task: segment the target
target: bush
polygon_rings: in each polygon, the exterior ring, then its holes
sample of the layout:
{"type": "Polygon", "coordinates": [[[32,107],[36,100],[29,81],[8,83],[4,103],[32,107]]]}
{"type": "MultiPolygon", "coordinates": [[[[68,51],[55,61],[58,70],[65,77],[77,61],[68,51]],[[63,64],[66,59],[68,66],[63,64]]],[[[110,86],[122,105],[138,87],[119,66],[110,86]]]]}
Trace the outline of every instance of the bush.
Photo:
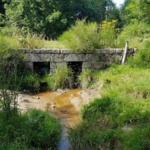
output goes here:
{"type": "Polygon", "coordinates": [[[100,37],[100,35],[98,31],[98,24],[96,23],[86,23],[85,20],[81,20],[83,21],[77,21],[75,25],[71,27],[68,31],[64,32],[59,38],[58,40],[68,47],[70,49],[76,52],[84,52],[82,53],[89,52],[95,52],[96,47],[97,48],[101,48],[100,37]]]}
{"type": "MultiPolygon", "coordinates": [[[[47,112],[45,112],[38,110],[33,109],[22,115],[17,115],[10,118],[6,121],[3,120],[1,116],[0,117],[0,140],[1,138],[0,144],[0,148],[9,149],[36,149],[51,149],[53,150],[57,148],[58,141],[60,137],[61,130],[60,125],[57,119],[52,116],[47,112]]],[[[4,112],[0,112],[2,116],[2,114],[4,112]]]]}
{"type": "Polygon", "coordinates": [[[105,48],[116,47],[116,38],[118,29],[115,28],[116,20],[112,20],[111,22],[103,21],[100,26],[96,23],[86,23],[85,20],[81,20],[83,21],[77,21],[75,25],[73,26],[67,31],[62,34],[62,36],[60,36],[58,40],[75,52],[90,53],[96,52],[95,51],[96,49],[101,48],[105,48]]]}
{"type": "Polygon", "coordinates": [[[61,43],[57,41],[49,40],[45,40],[45,38],[41,35],[30,33],[23,30],[25,29],[19,29],[16,27],[10,27],[4,26],[6,27],[0,28],[0,41],[3,41],[0,44],[0,51],[4,50],[4,46],[11,49],[15,49],[17,50],[19,48],[27,48],[31,49],[38,48],[56,48],[65,49],[66,47],[61,43]]]}
{"type": "Polygon", "coordinates": [[[136,22],[134,24],[130,24],[124,27],[122,32],[119,35],[117,39],[117,45],[120,47],[124,47],[127,40],[128,42],[129,40],[130,47],[141,49],[143,49],[146,41],[145,40],[150,38],[149,31],[150,33],[150,28],[148,24],[136,22]]]}
{"type": "Polygon", "coordinates": [[[40,79],[39,75],[35,74],[37,73],[30,72],[27,70],[26,69],[27,73],[24,73],[21,78],[19,76],[18,78],[18,82],[20,79],[20,89],[23,90],[28,90],[32,92],[39,92],[40,88],[40,79]]]}
{"type": "Polygon", "coordinates": [[[128,62],[131,66],[142,68],[150,68],[150,47],[149,49],[145,49],[141,50],[138,51],[134,58],[130,58],[128,62]]]}
{"type": "Polygon", "coordinates": [[[29,145],[33,147],[38,147],[44,149],[54,149],[57,147],[58,141],[60,137],[61,129],[59,124],[57,120],[47,112],[45,112],[38,110],[32,109],[34,110],[29,110],[26,114],[28,119],[26,123],[27,123],[27,131],[25,134],[25,135],[27,139],[26,143],[29,145]]]}
{"type": "Polygon", "coordinates": [[[45,41],[42,35],[38,35],[31,33],[28,32],[28,33],[24,35],[20,35],[20,38],[19,36],[18,40],[20,44],[20,47],[25,48],[31,48],[29,49],[38,48],[43,48],[45,44],[45,41]]]}
{"type": "Polygon", "coordinates": [[[0,34],[0,42],[1,40],[0,45],[0,54],[6,52],[6,53],[11,50],[14,49],[18,49],[19,47],[19,42],[15,40],[17,39],[7,36],[2,35],[4,34],[0,34]]]}
{"type": "Polygon", "coordinates": [[[101,41],[100,41],[103,48],[114,48],[118,45],[116,45],[117,31],[118,33],[119,29],[115,28],[115,26],[117,22],[117,20],[113,20],[109,22],[108,21],[104,21],[102,22],[100,27],[101,31],[101,41]]]}
{"type": "Polygon", "coordinates": [[[140,149],[150,149],[149,130],[149,123],[150,109],[149,111],[150,103],[150,78],[150,74],[149,69],[136,68],[132,68],[128,65],[116,66],[116,65],[102,72],[97,73],[97,77],[103,84],[103,89],[101,94],[101,98],[97,98],[89,104],[84,106],[81,112],[82,123],[75,128],[69,130],[69,135],[70,141],[74,149],[83,149],[84,146],[87,149],[99,149],[99,147],[102,149],[129,149],[133,150],[140,149]]]}
{"type": "Polygon", "coordinates": [[[44,82],[45,80],[48,84],[48,88],[54,90],[58,89],[59,88],[63,89],[66,88],[72,88],[72,71],[68,68],[67,67],[68,66],[63,67],[57,67],[56,71],[54,71],[56,72],[50,75],[49,74],[44,77],[43,80],[44,82]]]}

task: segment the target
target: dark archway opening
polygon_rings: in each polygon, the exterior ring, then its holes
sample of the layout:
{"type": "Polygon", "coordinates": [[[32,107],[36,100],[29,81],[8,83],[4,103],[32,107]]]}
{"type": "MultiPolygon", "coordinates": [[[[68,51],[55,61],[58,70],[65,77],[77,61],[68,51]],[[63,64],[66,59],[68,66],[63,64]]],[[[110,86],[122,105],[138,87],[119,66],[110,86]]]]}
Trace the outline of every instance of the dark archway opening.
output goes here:
{"type": "Polygon", "coordinates": [[[68,62],[67,64],[68,68],[70,68],[73,74],[73,82],[72,80],[73,84],[73,88],[75,88],[79,87],[80,84],[79,83],[78,76],[81,74],[82,70],[82,62],[68,62]]]}
{"type": "Polygon", "coordinates": [[[40,75],[41,76],[45,74],[50,72],[50,62],[33,62],[33,68],[34,72],[40,75]]]}
{"type": "MultiPolygon", "coordinates": [[[[50,62],[33,62],[33,71],[39,75],[41,79],[45,74],[50,73],[50,62]]],[[[47,82],[41,81],[40,84],[40,92],[46,91],[48,87],[48,86],[47,82]]]]}

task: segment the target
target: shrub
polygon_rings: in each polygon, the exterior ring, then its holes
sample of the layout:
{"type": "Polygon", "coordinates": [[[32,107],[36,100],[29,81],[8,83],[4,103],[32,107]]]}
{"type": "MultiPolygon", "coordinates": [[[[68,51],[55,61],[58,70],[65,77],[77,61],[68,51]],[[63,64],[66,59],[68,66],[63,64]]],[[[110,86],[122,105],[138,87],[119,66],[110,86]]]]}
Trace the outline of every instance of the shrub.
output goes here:
{"type": "Polygon", "coordinates": [[[150,68],[150,49],[142,49],[144,50],[139,50],[135,56],[134,58],[130,58],[128,62],[131,66],[142,68],[150,68]]]}
{"type": "MultiPolygon", "coordinates": [[[[44,112],[40,110],[38,110],[32,109],[34,110],[29,110],[27,113],[14,116],[4,121],[1,116],[0,117],[0,140],[1,138],[0,144],[0,148],[9,149],[34,149],[56,149],[57,147],[58,141],[60,137],[61,130],[60,125],[57,119],[49,114],[48,112],[44,112]]],[[[0,115],[3,113],[4,112],[0,112],[0,115]]]]}
{"type": "Polygon", "coordinates": [[[116,38],[118,29],[115,28],[116,20],[112,20],[111,22],[103,21],[100,26],[96,23],[86,23],[85,20],[81,20],[83,21],[77,21],[75,25],[73,26],[67,31],[62,34],[58,40],[63,43],[67,47],[76,52],[91,53],[95,52],[95,49],[100,48],[105,48],[116,47],[116,38]]]}
{"type": "Polygon", "coordinates": [[[45,44],[45,41],[42,35],[38,35],[31,33],[28,32],[28,33],[24,35],[20,35],[20,38],[19,36],[18,40],[20,44],[20,47],[25,48],[31,48],[29,49],[38,48],[43,48],[45,44]]]}
{"type": "Polygon", "coordinates": [[[28,71],[24,73],[21,78],[19,77],[18,76],[18,81],[20,81],[20,89],[23,90],[28,90],[32,92],[39,92],[40,88],[40,78],[38,74],[31,72],[30,73],[27,69],[26,71],[28,71]]]}
{"type": "Polygon", "coordinates": [[[116,43],[117,33],[119,29],[116,29],[115,27],[117,20],[113,20],[109,22],[108,21],[104,21],[102,22],[100,27],[101,31],[100,30],[101,34],[101,42],[100,40],[102,47],[106,48],[110,48],[114,47],[112,48],[116,47],[116,43]]]}
{"type": "Polygon", "coordinates": [[[7,27],[0,28],[0,41],[3,41],[0,43],[0,47],[1,51],[4,50],[4,46],[11,49],[26,48],[32,49],[37,48],[56,48],[65,49],[66,47],[61,43],[57,41],[51,40],[45,40],[44,36],[28,32],[25,32],[24,29],[19,29],[16,27],[11,27],[5,26],[7,27]]]}
{"type": "Polygon", "coordinates": [[[58,141],[60,137],[61,129],[57,119],[52,116],[47,112],[45,112],[38,110],[32,109],[34,110],[29,110],[26,114],[28,119],[26,123],[27,123],[27,128],[26,126],[27,131],[25,134],[27,142],[26,140],[26,142],[29,146],[34,147],[38,147],[44,149],[54,149],[57,147],[58,141]]]}
{"type": "Polygon", "coordinates": [[[98,24],[94,23],[86,23],[85,20],[81,20],[83,21],[77,21],[75,25],[71,27],[68,31],[64,32],[59,38],[58,40],[66,45],[66,47],[67,47],[76,52],[84,52],[82,53],[89,52],[94,52],[96,48],[101,48],[100,37],[100,35],[98,31],[98,24]]]}
{"type": "Polygon", "coordinates": [[[144,47],[145,42],[147,42],[144,40],[150,38],[149,31],[150,33],[150,28],[148,24],[135,22],[134,24],[130,24],[124,27],[123,30],[119,35],[117,39],[117,45],[120,47],[124,47],[124,46],[127,40],[128,42],[129,40],[130,47],[135,47],[139,49],[143,49],[144,47]]]}
{"type": "Polygon", "coordinates": [[[72,71],[68,68],[66,67],[68,66],[63,66],[65,67],[57,67],[56,71],[54,71],[56,72],[50,75],[46,75],[44,80],[48,83],[49,90],[50,89],[55,90],[59,88],[71,88],[72,86],[72,71]]]}
{"type": "Polygon", "coordinates": [[[14,49],[20,48],[19,47],[19,42],[15,40],[17,39],[7,36],[2,35],[4,34],[0,34],[0,42],[1,40],[0,45],[0,54],[6,52],[6,53],[11,50],[14,49]]]}

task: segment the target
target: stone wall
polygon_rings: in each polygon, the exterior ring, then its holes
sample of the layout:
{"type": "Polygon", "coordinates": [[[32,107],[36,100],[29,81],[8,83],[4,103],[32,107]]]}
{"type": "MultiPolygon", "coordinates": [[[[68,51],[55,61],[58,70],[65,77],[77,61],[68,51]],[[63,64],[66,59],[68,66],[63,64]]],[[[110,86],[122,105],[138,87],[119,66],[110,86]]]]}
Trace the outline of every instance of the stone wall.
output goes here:
{"type": "MultiPolygon", "coordinates": [[[[82,70],[88,69],[97,70],[103,69],[115,63],[120,64],[122,60],[124,51],[124,48],[119,48],[121,49],[116,48],[118,49],[97,49],[95,53],[75,53],[69,50],[47,49],[35,49],[29,50],[31,49],[26,49],[24,50],[25,56],[25,61],[27,62],[31,69],[33,69],[33,62],[49,62],[50,64],[50,73],[53,73],[55,70],[57,66],[63,66],[67,65],[68,62],[82,62],[82,70]]],[[[128,56],[132,56],[134,55],[136,50],[134,49],[128,49],[127,57],[128,56]]]]}

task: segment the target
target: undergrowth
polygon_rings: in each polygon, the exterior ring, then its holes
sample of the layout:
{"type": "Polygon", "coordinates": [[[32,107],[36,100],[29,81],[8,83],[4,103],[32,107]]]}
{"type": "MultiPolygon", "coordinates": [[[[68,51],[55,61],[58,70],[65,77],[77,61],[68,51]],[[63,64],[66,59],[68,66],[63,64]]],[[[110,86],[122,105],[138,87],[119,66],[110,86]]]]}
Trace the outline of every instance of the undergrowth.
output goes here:
{"type": "Polygon", "coordinates": [[[43,35],[39,35],[34,33],[24,33],[23,29],[19,29],[15,27],[10,27],[12,28],[6,27],[2,27],[4,28],[0,28],[0,41],[3,41],[0,44],[0,48],[1,50],[5,50],[5,47],[12,49],[29,48],[27,49],[42,48],[55,48],[66,49],[66,46],[59,42],[55,40],[53,40],[47,39],[46,41],[43,35]]]}
{"type": "Polygon", "coordinates": [[[0,149],[6,149],[10,150],[21,149],[27,150],[28,149],[40,149],[38,150],[47,149],[51,149],[53,150],[57,148],[57,144],[60,137],[61,130],[60,125],[57,119],[52,116],[47,112],[42,112],[44,111],[32,109],[27,112],[28,113],[22,114],[17,114],[11,117],[6,121],[3,120],[3,113],[4,112],[0,111],[0,140],[1,138],[0,145],[0,149]]]}
{"type": "Polygon", "coordinates": [[[48,89],[51,90],[56,90],[60,88],[63,89],[68,88],[72,88],[73,84],[72,81],[73,83],[73,75],[72,71],[68,68],[66,67],[68,66],[61,66],[63,67],[58,66],[53,74],[47,74],[43,76],[41,80],[42,82],[46,82],[48,85],[48,89]]]}
{"type": "MultiPolygon", "coordinates": [[[[150,127],[149,123],[150,109],[149,111],[150,103],[150,72],[149,68],[133,67],[133,62],[126,65],[118,66],[116,65],[104,71],[95,72],[95,76],[103,86],[101,94],[101,98],[97,98],[89,104],[84,106],[81,112],[81,117],[83,122],[75,128],[69,130],[69,137],[74,149],[77,150],[83,149],[83,146],[90,150],[91,149],[129,149],[133,150],[150,149],[149,131],[150,127]]],[[[137,56],[141,54],[137,54],[135,58],[140,56],[137,56]]]]}

